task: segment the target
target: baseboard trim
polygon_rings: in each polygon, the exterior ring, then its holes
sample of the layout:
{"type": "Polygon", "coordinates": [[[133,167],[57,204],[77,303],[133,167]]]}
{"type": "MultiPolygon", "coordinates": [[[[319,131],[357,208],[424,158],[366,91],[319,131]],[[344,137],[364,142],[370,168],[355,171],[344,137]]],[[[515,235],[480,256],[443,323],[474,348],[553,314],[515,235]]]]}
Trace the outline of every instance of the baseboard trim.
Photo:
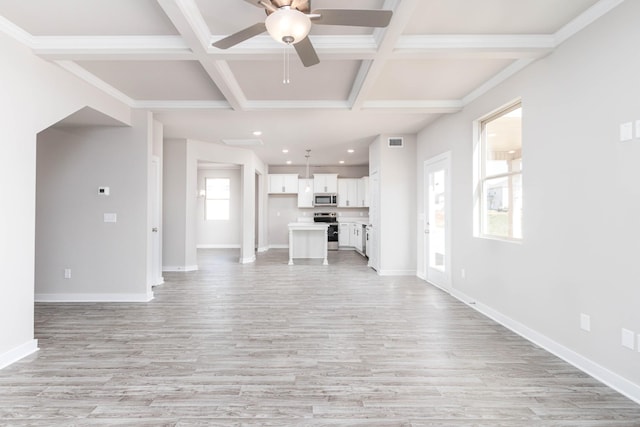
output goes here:
{"type": "Polygon", "coordinates": [[[416,271],[414,270],[382,270],[382,269],[377,272],[381,276],[416,276],[416,271]]]}
{"type": "Polygon", "coordinates": [[[150,302],[153,298],[153,292],[140,294],[99,293],[60,293],[50,294],[43,293],[35,294],[35,302],[59,303],[68,302],[150,302]]]}
{"type": "Polygon", "coordinates": [[[33,339],[0,355],[0,370],[18,361],[23,358],[32,354],[39,350],[38,345],[37,339],[33,339]]]}
{"type": "Polygon", "coordinates": [[[261,247],[257,248],[257,252],[261,253],[266,252],[269,250],[269,247],[267,246],[263,247],[261,247]]]}
{"type": "Polygon", "coordinates": [[[162,269],[163,272],[183,272],[198,271],[198,265],[193,265],[191,266],[163,266],[162,269]]]}
{"type": "Polygon", "coordinates": [[[272,244],[274,245],[269,245],[269,248],[272,249],[287,249],[289,248],[288,244],[272,244]]]}
{"type": "Polygon", "coordinates": [[[239,262],[242,264],[247,264],[252,263],[256,261],[256,257],[254,254],[253,256],[244,258],[242,257],[240,257],[239,262]]]}
{"type": "Polygon", "coordinates": [[[198,249],[237,249],[241,248],[241,244],[199,244],[195,247],[198,249]]]}
{"type": "Polygon", "coordinates": [[[499,312],[488,306],[479,302],[463,293],[452,289],[451,295],[475,310],[488,317],[517,334],[543,348],[558,357],[627,397],[640,405],[640,385],[636,384],[572,350],[564,346],[544,335],[499,312]]]}

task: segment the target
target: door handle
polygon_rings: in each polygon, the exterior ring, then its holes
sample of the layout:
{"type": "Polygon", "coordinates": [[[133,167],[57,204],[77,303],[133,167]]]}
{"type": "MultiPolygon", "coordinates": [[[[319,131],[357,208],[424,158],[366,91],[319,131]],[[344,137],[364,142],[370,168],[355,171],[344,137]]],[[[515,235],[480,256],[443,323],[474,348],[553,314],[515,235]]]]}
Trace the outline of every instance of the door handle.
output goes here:
{"type": "Polygon", "coordinates": [[[151,231],[154,232],[158,232],[158,227],[153,227],[151,231]]]}

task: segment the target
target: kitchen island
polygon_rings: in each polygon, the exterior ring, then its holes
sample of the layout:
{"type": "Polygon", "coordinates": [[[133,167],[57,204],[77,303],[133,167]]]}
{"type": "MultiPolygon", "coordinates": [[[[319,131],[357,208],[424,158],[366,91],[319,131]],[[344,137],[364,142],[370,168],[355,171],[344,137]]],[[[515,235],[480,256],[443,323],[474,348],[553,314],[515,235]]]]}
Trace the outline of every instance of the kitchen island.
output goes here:
{"type": "Polygon", "coordinates": [[[294,265],[293,259],[298,258],[323,259],[323,265],[328,265],[327,257],[328,245],[327,246],[328,238],[327,234],[329,225],[327,223],[305,222],[288,223],[289,231],[289,265],[294,265]]]}

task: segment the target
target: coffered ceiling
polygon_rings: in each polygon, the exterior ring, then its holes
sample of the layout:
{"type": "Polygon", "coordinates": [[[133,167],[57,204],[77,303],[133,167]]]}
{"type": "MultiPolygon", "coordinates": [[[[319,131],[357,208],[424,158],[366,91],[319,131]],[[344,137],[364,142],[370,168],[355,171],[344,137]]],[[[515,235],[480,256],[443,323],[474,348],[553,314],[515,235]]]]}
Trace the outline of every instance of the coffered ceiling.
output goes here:
{"type": "Polygon", "coordinates": [[[415,133],[440,116],[461,110],[467,103],[544,55],[625,0],[312,0],[312,9],[384,9],[394,11],[389,27],[381,29],[313,25],[310,37],[322,62],[306,69],[291,49],[290,84],[282,84],[284,48],[265,33],[224,51],[211,46],[212,42],[265,19],[264,10],[242,0],[0,0],[0,29],[31,47],[35,54],[52,61],[134,107],[151,109],[165,126],[165,137],[192,138],[220,145],[223,140],[259,139],[263,145],[251,147],[267,164],[280,165],[291,159],[294,164],[304,164],[305,149],[311,149],[313,164],[367,164],[367,145],[379,134],[415,133]],[[346,154],[351,147],[356,153],[346,154]]]}

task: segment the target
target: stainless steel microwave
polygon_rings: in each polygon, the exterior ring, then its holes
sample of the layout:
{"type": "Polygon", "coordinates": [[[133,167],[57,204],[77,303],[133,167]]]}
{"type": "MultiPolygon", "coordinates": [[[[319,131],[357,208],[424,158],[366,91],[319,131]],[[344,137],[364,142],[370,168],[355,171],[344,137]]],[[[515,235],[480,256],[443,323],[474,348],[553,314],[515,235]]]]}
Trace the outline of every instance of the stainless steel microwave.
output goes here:
{"type": "Polygon", "coordinates": [[[337,206],[337,194],[333,193],[315,193],[314,196],[314,206],[337,206]]]}

